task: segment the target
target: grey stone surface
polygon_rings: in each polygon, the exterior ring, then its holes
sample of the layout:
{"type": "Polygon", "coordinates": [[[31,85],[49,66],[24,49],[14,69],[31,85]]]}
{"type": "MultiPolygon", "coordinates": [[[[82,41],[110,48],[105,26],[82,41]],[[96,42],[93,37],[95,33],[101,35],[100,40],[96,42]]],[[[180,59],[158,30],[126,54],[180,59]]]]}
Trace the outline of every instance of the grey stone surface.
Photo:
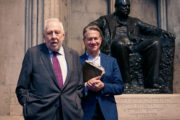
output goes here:
{"type": "Polygon", "coordinates": [[[25,119],[21,116],[0,116],[0,120],[23,120],[25,119]]]}
{"type": "MultiPolygon", "coordinates": [[[[0,43],[1,41],[0,48],[0,102],[0,120],[16,120],[16,117],[14,118],[10,118],[7,116],[14,115],[18,115],[15,113],[19,110],[17,108],[21,107],[20,106],[17,102],[14,91],[15,91],[15,87],[13,88],[10,86],[16,85],[20,70],[21,65],[22,63],[22,59],[24,55],[24,14],[25,9],[24,6],[24,0],[20,0],[16,1],[12,0],[0,0],[0,17],[1,15],[0,22],[0,43]]],[[[18,117],[17,119],[20,120],[18,117]]]]}
{"type": "Polygon", "coordinates": [[[145,22],[150,24],[153,25],[157,26],[157,13],[156,4],[157,0],[131,0],[131,11],[130,16],[138,17],[140,19],[145,22]]]}
{"type": "Polygon", "coordinates": [[[180,1],[178,0],[168,0],[168,30],[174,32],[176,34],[175,47],[175,55],[174,72],[174,93],[180,93],[180,33],[179,35],[180,31],[180,7],[179,9],[180,1]]]}
{"type": "Polygon", "coordinates": [[[94,20],[98,18],[99,16],[107,14],[107,1],[105,0],[71,0],[71,19],[71,37],[69,41],[68,42],[68,46],[69,46],[76,50],[81,54],[84,52],[84,46],[82,38],[82,33],[83,29],[89,22],[94,20]]]}
{"type": "Polygon", "coordinates": [[[0,105],[0,116],[3,115],[1,116],[6,115],[10,115],[10,98],[11,98],[10,94],[10,90],[8,86],[0,85],[0,102],[1,100],[0,105]]]}
{"type": "Polygon", "coordinates": [[[179,120],[180,118],[180,103],[179,98],[180,100],[180,94],[155,94],[132,94],[126,94],[122,95],[119,95],[115,97],[116,99],[116,103],[118,111],[118,119],[121,120],[179,120]]]}

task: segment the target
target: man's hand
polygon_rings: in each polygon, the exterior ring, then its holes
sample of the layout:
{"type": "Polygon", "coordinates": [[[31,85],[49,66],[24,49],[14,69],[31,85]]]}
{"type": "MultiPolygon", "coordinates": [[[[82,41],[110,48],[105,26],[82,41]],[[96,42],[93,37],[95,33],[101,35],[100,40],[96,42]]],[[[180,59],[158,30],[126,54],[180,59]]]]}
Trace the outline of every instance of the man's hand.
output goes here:
{"type": "Polygon", "coordinates": [[[175,34],[165,31],[162,31],[163,38],[167,38],[174,39],[176,38],[175,34]]]}
{"type": "Polygon", "coordinates": [[[86,87],[87,85],[88,90],[90,90],[94,92],[97,92],[104,88],[104,83],[100,80],[101,76],[96,76],[98,77],[95,77],[91,79],[86,82],[86,87]]]}

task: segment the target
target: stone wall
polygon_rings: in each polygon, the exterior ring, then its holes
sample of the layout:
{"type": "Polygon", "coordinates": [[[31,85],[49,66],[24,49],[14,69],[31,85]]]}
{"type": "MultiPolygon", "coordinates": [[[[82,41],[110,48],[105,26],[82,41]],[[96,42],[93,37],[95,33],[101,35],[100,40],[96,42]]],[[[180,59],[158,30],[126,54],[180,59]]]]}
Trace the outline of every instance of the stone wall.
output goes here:
{"type": "Polygon", "coordinates": [[[82,33],[83,29],[89,22],[94,20],[98,18],[98,17],[102,15],[106,15],[108,11],[107,10],[107,0],[70,0],[72,1],[71,6],[71,14],[70,19],[71,17],[70,25],[71,35],[69,40],[68,41],[68,46],[76,50],[77,50],[81,55],[83,51],[84,53],[84,47],[82,37],[82,33]]]}
{"type": "Polygon", "coordinates": [[[1,41],[0,48],[0,102],[0,120],[19,120],[22,118],[18,115],[21,115],[21,108],[17,101],[15,94],[15,88],[19,74],[22,61],[22,59],[24,56],[24,3],[25,5],[24,0],[17,0],[19,1],[11,0],[0,0],[0,17],[1,15],[0,22],[0,43],[1,41]],[[9,116],[15,116],[10,118],[9,116]]]}
{"type": "Polygon", "coordinates": [[[180,93],[180,33],[179,35],[180,31],[180,16],[179,11],[180,13],[180,8],[178,6],[180,5],[180,1],[178,0],[168,0],[168,9],[167,13],[168,19],[168,30],[176,34],[175,47],[175,51],[174,68],[174,86],[173,84],[174,90],[173,88],[174,93],[180,93]]]}

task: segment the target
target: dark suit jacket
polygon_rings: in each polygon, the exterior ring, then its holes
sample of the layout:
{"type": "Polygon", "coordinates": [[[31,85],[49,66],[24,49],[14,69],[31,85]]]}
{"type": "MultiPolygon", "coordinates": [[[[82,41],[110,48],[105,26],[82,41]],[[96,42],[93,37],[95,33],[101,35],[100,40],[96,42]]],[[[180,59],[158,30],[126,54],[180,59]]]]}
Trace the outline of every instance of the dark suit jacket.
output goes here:
{"type": "Polygon", "coordinates": [[[62,108],[62,112],[63,114],[64,120],[81,120],[83,114],[81,106],[81,101],[83,85],[81,69],[80,60],[78,54],[73,50],[63,46],[66,60],[68,65],[68,72],[67,77],[62,90],[60,88],[58,84],[57,80],[53,71],[52,64],[50,58],[49,51],[44,43],[37,46],[29,49],[25,55],[22,67],[17,86],[16,91],[17,96],[20,103],[23,107],[23,114],[26,120],[59,120],[59,107],[62,108]]]}
{"type": "MultiPolygon", "coordinates": [[[[97,100],[100,106],[102,112],[104,116],[105,120],[118,120],[117,110],[114,95],[122,94],[124,87],[121,75],[116,59],[112,57],[106,55],[102,53],[100,54],[101,60],[101,64],[105,69],[105,73],[101,79],[104,83],[104,89],[99,92],[95,93],[95,92],[88,91],[88,96],[82,101],[82,105],[84,113],[84,120],[92,120],[93,115],[94,115],[96,104],[96,100],[97,100]]],[[[81,64],[84,64],[84,61],[88,59],[88,55],[84,54],[80,57],[81,60],[81,64]]]]}

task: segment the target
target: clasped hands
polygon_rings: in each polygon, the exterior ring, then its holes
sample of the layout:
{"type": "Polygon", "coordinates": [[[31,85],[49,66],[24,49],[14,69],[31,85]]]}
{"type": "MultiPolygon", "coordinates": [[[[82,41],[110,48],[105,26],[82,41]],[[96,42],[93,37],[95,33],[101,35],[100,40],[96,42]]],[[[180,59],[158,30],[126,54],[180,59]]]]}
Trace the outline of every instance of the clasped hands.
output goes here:
{"type": "Polygon", "coordinates": [[[88,90],[95,92],[97,92],[104,88],[104,83],[100,80],[101,76],[96,76],[98,77],[95,77],[89,80],[85,83],[87,88],[88,88],[88,90]]]}

